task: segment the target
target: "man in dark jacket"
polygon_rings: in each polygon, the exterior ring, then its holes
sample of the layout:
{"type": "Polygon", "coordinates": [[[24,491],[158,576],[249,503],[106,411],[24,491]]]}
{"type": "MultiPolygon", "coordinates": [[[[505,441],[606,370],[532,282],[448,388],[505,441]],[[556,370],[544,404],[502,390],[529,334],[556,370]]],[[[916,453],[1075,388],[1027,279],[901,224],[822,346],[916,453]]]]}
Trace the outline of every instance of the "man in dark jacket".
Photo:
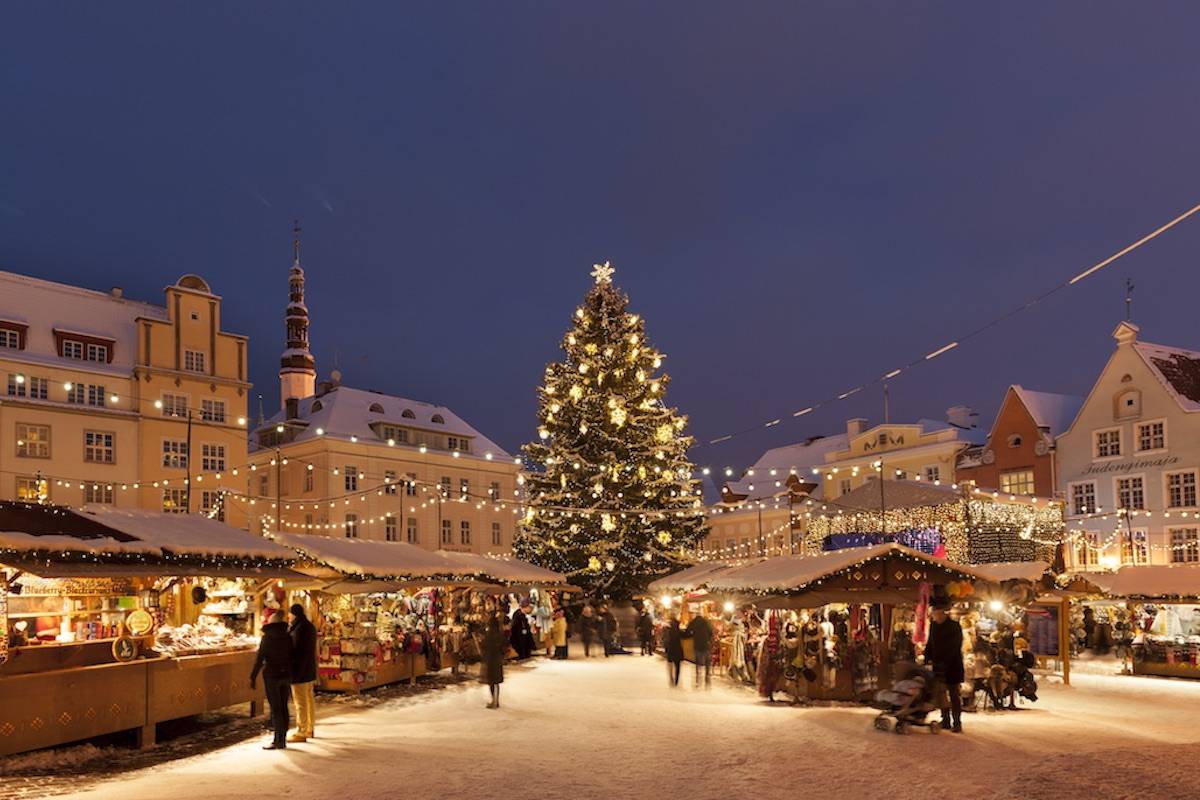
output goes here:
{"type": "Polygon", "coordinates": [[[290,609],[291,623],[289,631],[293,644],[291,686],[292,697],[296,708],[297,730],[288,741],[293,742],[303,742],[314,736],[314,713],[315,697],[314,692],[317,675],[317,632],[315,626],[307,617],[303,605],[293,604],[290,609]]]}
{"type": "Polygon", "coordinates": [[[259,672],[263,675],[267,699],[270,707],[274,737],[273,743],[263,747],[268,750],[285,749],[288,724],[288,700],[293,664],[292,660],[293,646],[282,612],[276,612],[271,616],[269,624],[264,625],[255,663],[250,678],[251,689],[255,688],[259,672]]]}
{"type": "Polygon", "coordinates": [[[711,685],[711,660],[712,628],[702,608],[699,613],[690,621],[684,634],[692,640],[693,644],[695,667],[695,684],[699,686],[701,670],[703,669],[706,687],[711,685]]]}
{"type": "Polygon", "coordinates": [[[605,657],[616,651],[617,646],[616,639],[618,628],[617,620],[608,605],[605,603],[600,605],[599,621],[600,635],[605,657]]]}
{"type": "Polygon", "coordinates": [[[641,648],[641,655],[654,655],[654,646],[653,642],[654,634],[654,623],[653,618],[648,608],[643,603],[637,622],[637,627],[641,648]]]}
{"type": "Polygon", "coordinates": [[[942,727],[958,733],[962,732],[961,719],[962,703],[960,686],[965,677],[965,672],[962,653],[963,633],[959,622],[948,616],[948,602],[941,600],[934,603],[925,652],[925,664],[931,668],[938,679],[943,682],[949,695],[949,708],[942,708],[942,727]]]}

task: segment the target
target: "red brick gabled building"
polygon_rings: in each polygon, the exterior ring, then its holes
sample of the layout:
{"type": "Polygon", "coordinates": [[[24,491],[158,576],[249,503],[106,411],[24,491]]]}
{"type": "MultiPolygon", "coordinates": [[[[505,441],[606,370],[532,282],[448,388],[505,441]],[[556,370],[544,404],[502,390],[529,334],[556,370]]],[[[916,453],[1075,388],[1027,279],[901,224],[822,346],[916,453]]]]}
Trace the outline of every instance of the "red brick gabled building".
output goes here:
{"type": "Polygon", "coordinates": [[[1016,495],[1054,496],[1057,488],[1055,480],[1055,438],[1069,427],[1083,402],[1081,397],[1028,390],[1018,385],[1011,385],[1008,390],[984,445],[966,450],[959,456],[956,472],[959,481],[972,480],[979,487],[1016,495]]]}

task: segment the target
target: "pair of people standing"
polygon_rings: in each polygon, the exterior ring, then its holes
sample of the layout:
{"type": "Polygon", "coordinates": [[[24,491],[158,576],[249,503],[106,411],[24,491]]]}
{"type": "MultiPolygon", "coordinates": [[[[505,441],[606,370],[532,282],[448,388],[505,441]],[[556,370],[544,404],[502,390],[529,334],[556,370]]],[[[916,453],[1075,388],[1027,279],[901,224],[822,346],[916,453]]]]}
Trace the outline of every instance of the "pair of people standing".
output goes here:
{"type": "Polygon", "coordinates": [[[290,607],[291,625],[285,622],[282,612],[275,612],[263,629],[255,663],[250,678],[251,688],[255,688],[258,675],[263,674],[265,693],[269,704],[274,735],[272,743],[263,747],[268,750],[285,749],[288,742],[303,742],[313,736],[316,670],[316,629],[312,622],[308,620],[302,606],[295,604],[290,607]],[[295,701],[297,712],[297,731],[291,738],[286,737],[289,723],[288,702],[289,693],[295,701]]]}
{"type": "Polygon", "coordinates": [[[699,686],[702,669],[706,688],[711,685],[711,668],[712,658],[711,649],[713,632],[711,624],[701,611],[689,623],[686,629],[682,629],[677,615],[673,612],[664,633],[664,649],[669,668],[668,672],[671,685],[678,686],[683,656],[682,640],[686,638],[692,638],[695,668],[695,685],[699,686]]]}

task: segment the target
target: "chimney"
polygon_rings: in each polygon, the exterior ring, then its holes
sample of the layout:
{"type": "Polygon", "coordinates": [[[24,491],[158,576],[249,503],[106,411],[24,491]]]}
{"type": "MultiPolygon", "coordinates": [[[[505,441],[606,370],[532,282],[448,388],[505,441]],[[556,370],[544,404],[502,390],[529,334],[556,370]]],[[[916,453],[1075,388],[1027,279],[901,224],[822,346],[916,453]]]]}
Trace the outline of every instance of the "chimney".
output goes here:
{"type": "Polygon", "coordinates": [[[299,415],[298,404],[298,398],[286,398],[285,402],[286,412],[286,418],[289,420],[297,419],[299,415]]]}
{"type": "Polygon", "coordinates": [[[978,425],[978,413],[969,407],[964,405],[956,405],[947,409],[946,414],[946,420],[952,425],[958,428],[965,429],[975,429],[978,425]]]}
{"type": "Polygon", "coordinates": [[[115,286],[110,288],[110,292],[111,296],[116,299],[123,299],[123,288],[121,287],[115,286]]]}
{"type": "Polygon", "coordinates": [[[866,429],[868,421],[866,418],[855,418],[847,421],[847,433],[848,437],[852,438],[861,434],[866,429]]]}

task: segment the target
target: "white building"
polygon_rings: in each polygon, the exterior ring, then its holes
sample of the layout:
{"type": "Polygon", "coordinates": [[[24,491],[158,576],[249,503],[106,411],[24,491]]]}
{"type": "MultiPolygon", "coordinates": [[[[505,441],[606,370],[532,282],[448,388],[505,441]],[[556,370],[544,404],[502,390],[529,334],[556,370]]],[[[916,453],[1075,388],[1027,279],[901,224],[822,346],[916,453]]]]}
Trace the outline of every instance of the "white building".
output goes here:
{"type": "Polygon", "coordinates": [[[1058,438],[1058,486],[1065,492],[1069,563],[1077,568],[1114,567],[1123,564],[1183,564],[1200,562],[1200,521],[1197,497],[1197,478],[1200,456],[1200,353],[1138,341],[1138,326],[1124,321],[1113,332],[1117,345],[1071,427],[1058,438]]]}

